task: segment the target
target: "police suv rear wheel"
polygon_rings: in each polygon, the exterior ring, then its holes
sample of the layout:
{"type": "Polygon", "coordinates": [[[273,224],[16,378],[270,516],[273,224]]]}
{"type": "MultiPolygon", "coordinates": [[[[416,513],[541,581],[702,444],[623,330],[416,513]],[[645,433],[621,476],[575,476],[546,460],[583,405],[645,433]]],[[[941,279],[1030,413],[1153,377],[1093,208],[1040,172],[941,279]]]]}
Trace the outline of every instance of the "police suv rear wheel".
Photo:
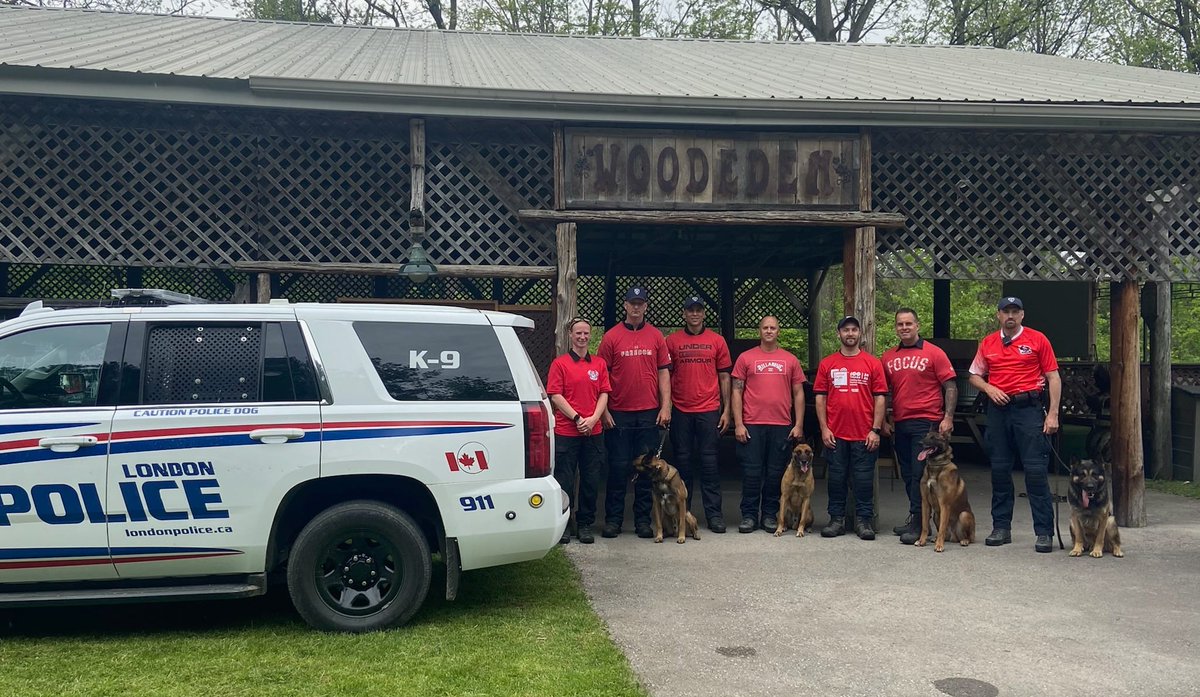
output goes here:
{"type": "Polygon", "coordinates": [[[374,631],[407,622],[423,604],[431,583],[432,567],[429,547],[420,529],[410,516],[394,507],[375,501],[352,501],[326,509],[307,524],[296,539],[288,565],[288,585],[293,604],[306,622],[319,629],[348,632],[374,631]]]}

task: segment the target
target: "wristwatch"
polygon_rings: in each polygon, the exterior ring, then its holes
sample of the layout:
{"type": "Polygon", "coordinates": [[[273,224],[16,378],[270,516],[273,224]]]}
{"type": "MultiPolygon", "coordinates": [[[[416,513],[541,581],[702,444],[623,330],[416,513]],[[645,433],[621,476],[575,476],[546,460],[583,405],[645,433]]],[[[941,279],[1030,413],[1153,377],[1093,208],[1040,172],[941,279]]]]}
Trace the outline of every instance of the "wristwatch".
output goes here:
{"type": "Polygon", "coordinates": [[[878,427],[871,427],[871,432],[877,435],[881,435],[881,431],[882,429],[878,427]]]}
{"type": "Polygon", "coordinates": [[[580,414],[578,412],[574,418],[574,422],[577,423],[581,422],[584,417],[580,414]]]}

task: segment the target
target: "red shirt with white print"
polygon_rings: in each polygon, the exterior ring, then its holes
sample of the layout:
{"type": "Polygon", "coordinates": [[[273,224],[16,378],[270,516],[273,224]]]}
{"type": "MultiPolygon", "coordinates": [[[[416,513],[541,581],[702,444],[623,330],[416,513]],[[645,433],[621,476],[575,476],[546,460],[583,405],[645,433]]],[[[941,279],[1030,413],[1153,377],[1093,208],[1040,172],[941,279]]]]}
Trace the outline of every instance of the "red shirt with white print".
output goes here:
{"type": "Polygon", "coordinates": [[[807,382],[801,363],[793,354],[781,348],[766,352],[760,347],[754,347],[741,353],[733,366],[732,378],[744,381],[742,404],[743,424],[752,425],[776,425],[791,426],[793,422],[793,387],[807,382]]]}
{"type": "MultiPolygon", "coordinates": [[[[600,394],[612,392],[607,367],[603,359],[587,354],[581,358],[570,350],[554,360],[549,369],[546,392],[550,395],[560,394],[578,414],[585,418],[594,415],[600,394]]],[[[570,437],[581,436],[576,424],[560,412],[555,411],[555,435],[570,437]]],[[[602,432],[602,421],[597,421],[590,434],[597,435],[602,432]]]]}
{"type": "Polygon", "coordinates": [[[970,369],[971,373],[985,378],[987,382],[1009,395],[1039,390],[1045,386],[1045,373],[1058,370],[1058,364],[1049,340],[1042,333],[1024,326],[1007,344],[999,331],[983,338],[970,369]]]}
{"type": "Polygon", "coordinates": [[[893,420],[897,422],[915,419],[941,421],[945,415],[942,384],[955,378],[955,372],[945,352],[933,344],[919,338],[913,346],[899,345],[886,351],[882,358],[885,375],[892,397],[893,420]]]}
{"type": "Polygon", "coordinates": [[[732,363],[727,343],[724,337],[705,327],[699,334],[691,334],[686,328],[677,331],[666,338],[672,364],[671,375],[671,393],[673,406],[683,413],[704,413],[720,409],[720,395],[718,373],[731,371],[732,363]]]}
{"type": "Polygon", "coordinates": [[[884,368],[879,360],[864,350],[853,356],[847,356],[839,351],[826,357],[819,365],[814,383],[814,394],[826,394],[826,425],[837,439],[849,441],[865,441],[873,425],[875,396],[887,394],[887,385],[884,375],[884,368]]]}
{"type": "Polygon", "coordinates": [[[609,369],[612,391],[608,408],[615,411],[641,411],[659,408],[658,370],[671,367],[671,358],[663,334],[647,321],[635,329],[626,323],[619,324],[606,331],[595,354],[604,360],[609,369]]]}

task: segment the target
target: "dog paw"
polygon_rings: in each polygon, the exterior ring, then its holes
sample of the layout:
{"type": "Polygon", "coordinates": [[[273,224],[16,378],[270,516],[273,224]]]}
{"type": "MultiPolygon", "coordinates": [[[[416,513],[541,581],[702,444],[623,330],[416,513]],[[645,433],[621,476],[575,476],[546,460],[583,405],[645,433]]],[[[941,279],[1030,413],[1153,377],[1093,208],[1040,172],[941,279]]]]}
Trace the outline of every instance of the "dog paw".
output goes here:
{"type": "Polygon", "coordinates": [[[653,539],[655,543],[662,543],[663,541],[663,537],[661,536],[657,536],[653,539]]]}
{"type": "Polygon", "coordinates": [[[802,528],[797,530],[796,537],[803,537],[805,536],[805,532],[802,528]]]}
{"type": "Polygon", "coordinates": [[[970,540],[965,539],[960,541],[960,545],[964,547],[968,546],[970,544],[970,540]]]}
{"type": "Polygon", "coordinates": [[[1096,551],[1094,550],[1088,554],[1094,558],[1101,558],[1103,555],[1102,551],[1096,551]]]}
{"type": "Polygon", "coordinates": [[[680,544],[684,544],[686,541],[686,537],[681,536],[677,539],[677,543],[680,544]]]}
{"type": "Polygon", "coordinates": [[[1082,552],[1082,549],[1075,548],[1077,549],[1072,549],[1069,553],[1070,558],[1071,557],[1077,557],[1081,556],[1082,552]]]}
{"type": "Polygon", "coordinates": [[[935,546],[935,552],[936,552],[940,553],[944,551],[944,544],[938,544],[936,545],[935,546]]]}
{"type": "Polygon", "coordinates": [[[783,528],[778,528],[774,533],[774,537],[781,537],[784,531],[783,528]]]}
{"type": "Polygon", "coordinates": [[[1112,553],[1112,556],[1120,558],[1124,556],[1123,552],[1119,549],[1114,549],[1112,553]]]}
{"type": "Polygon", "coordinates": [[[919,538],[914,544],[915,546],[922,547],[926,546],[927,542],[927,538],[919,538]]]}

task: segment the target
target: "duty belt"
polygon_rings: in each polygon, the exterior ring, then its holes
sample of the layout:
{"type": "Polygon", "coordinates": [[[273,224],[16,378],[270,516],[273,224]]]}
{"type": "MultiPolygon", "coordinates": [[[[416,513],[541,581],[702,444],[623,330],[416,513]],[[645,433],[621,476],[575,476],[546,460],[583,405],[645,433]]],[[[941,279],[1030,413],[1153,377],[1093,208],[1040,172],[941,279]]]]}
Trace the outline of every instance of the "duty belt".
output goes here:
{"type": "Polygon", "coordinates": [[[1010,395],[1010,400],[1007,406],[1021,407],[1030,406],[1040,406],[1042,402],[1042,390],[1031,390],[1010,395]]]}

